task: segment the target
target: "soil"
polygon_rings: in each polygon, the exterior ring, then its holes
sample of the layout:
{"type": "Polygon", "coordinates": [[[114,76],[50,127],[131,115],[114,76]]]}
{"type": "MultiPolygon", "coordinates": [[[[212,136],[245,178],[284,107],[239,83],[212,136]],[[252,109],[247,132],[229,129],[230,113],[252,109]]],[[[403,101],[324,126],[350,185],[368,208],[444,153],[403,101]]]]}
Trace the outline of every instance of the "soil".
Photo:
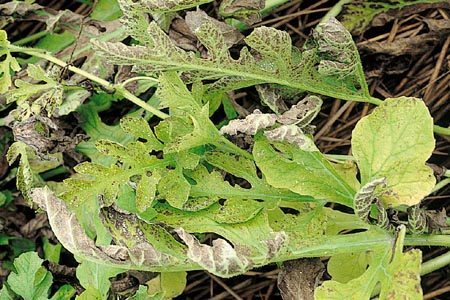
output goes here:
{"type": "MultiPolygon", "coordinates": [[[[372,24],[354,35],[361,57],[371,93],[375,97],[382,98],[409,96],[423,98],[429,109],[436,125],[450,127],[450,3],[439,5],[420,4],[394,11],[375,18],[372,24]]],[[[222,279],[202,271],[190,272],[185,293],[176,299],[282,299],[277,286],[278,266],[273,265],[249,272],[244,275],[229,279],[222,279]]],[[[42,254],[43,238],[56,244],[56,239],[49,226],[44,213],[37,213],[26,204],[19,192],[14,192],[12,202],[7,206],[0,207],[0,257],[5,262],[18,255],[17,249],[24,251],[35,249],[42,254]],[[15,237],[13,247],[1,243],[4,234],[15,237]]],[[[373,109],[374,105],[325,98],[324,105],[318,117],[314,120],[316,144],[323,153],[349,154],[351,132],[357,122],[373,109]]],[[[293,0],[276,9],[253,26],[271,26],[288,32],[296,46],[301,46],[312,29],[337,1],[309,1],[293,0]]],[[[422,277],[424,299],[450,299],[450,265],[422,277]]],[[[434,165],[437,174],[450,167],[450,136],[435,134],[436,146],[429,163],[434,165]]],[[[64,253],[62,266],[49,265],[57,284],[70,283],[81,290],[74,275],[75,259],[68,253],[64,253]]],[[[42,29],[43,24],[32,19],[3,26],[11,40],[18,40],[42,29]]],[[[424,199],[423,205],[431,209],[450,211],[450,186],[446,187],[424,199]]],[[[68,9],[83,15],[88,15],[91,7],[79,1],[42,1],[36,2],[49,8],[57,10],[68,9]]],[[[252,110],[254,90],[244,90],[233,98],[242,110],[252,110]]],[[[422,247],[424,262],[449,250],[441,247],[422,247]]],[[[118,291],[137,283],[135,276],[131,275],[125,278],[117,279],[113,287],[118,291]]],[[[5,158],[6,147],[0,159],[0,179],[4,182],[10,170],[5,158]]],[[[214,15],[217,8],[213,3],[201,7],[208,13],[214,15]]],[[[0,127],[0,140],[12,135],[8,128],[0,127]]],[[[4,281],[8,273],[4,265],[0,270],[0,282],[4,281]]],[[[0,187],[4,190],[16,191],[11,181],[0,187]]],[[[130,108],[119,105],[115,108],[124,111],[130,108]]],[[[108,116],[120,116],[122,112],[109,113],[108,116]]],[[[74,165],[80,157],[70,156],[74,165]]],[[[4,117],[6,111],[0,111],[0,117],[4,117]]],[[[72,123],[72,130],[76,130],[77,125],[72,123]]],[[[114,124],[117,120],[113,119],[107,121],[114,124]]],[[[322,278],[328,278],[326,272],[322,278]]]]}

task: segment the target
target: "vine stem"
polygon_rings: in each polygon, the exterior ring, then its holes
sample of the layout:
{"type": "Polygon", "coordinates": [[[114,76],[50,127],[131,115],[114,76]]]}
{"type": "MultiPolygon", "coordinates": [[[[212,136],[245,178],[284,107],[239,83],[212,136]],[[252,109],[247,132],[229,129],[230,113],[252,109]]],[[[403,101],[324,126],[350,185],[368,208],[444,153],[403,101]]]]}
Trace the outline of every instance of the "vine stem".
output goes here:
{"type": "Polygon", "coordinates": [[[169,115],[153,107],[130,92],[122,85],[118,85],[110,83],[110,82],[92,74],[74,66],[70,65],[63,61],[43,51],[34,49],[18,47],[14,46],[9,47],[10,52],[19,52],[42,58],[47,60],[63,68],[65,68],[86,78],[101,85],[108,90],[117,92],[120,95],[137,105],[147,110],[162,119],[169,117],[169,115]]]}
{"type": "MultiPolygon", "coordinates": [[[[117,92],[117,93],[135,104],[152,113],[162,119],[168,118],[169,115],[153,107],[128,91],[123,84],[118,85],[110,83],[110,82],[74,66],[70,65],[63,61],[49,54],[45,51],[41,49],[26,48],[10,45],[9,48],[10,52],[19,52],[42,58],[47,60],[80,75],[88,79],[101,85],[106,89],[117,92]]],[[[433,129],[436,134],[440,134],[450,136],[450,128],[447,128],[436,125],[434,125],[433,129]]],[[[364,102],[367,102],[379,106],[383,101],[375,97],[370,97],[364,102]]]]}
{"type": "Polygon", "coordinates": [[[429,260],[425,262],[421,265],[420,275],[422,276],[430,273],[434,271],[442,268],[450,264],[450,251],[449,251],[444,254],[437,257],[429,260]]]}

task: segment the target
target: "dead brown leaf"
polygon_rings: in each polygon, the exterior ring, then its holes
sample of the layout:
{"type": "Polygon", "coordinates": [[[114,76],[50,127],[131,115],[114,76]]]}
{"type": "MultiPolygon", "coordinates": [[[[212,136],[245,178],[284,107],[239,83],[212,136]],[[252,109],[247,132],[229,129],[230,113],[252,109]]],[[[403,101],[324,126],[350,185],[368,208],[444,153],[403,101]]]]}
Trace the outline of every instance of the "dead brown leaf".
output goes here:
{"type": "Polygon", "coordinates": [[[278,287],[281,293],[283,300],[314,300],[314,290],[317,285],[317,281],[322,275],[325,270],[325,267],[319,258],[304,258],[285,262],[284,262],[278,277],[278,287]]]}

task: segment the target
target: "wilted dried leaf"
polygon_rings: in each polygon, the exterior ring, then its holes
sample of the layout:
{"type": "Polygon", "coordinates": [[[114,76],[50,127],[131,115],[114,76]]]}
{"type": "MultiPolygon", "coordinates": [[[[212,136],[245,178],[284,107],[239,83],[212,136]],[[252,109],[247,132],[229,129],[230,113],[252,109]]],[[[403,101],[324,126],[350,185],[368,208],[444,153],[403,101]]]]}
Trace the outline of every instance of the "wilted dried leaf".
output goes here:
{"type": "Polygon", "coordinates": [[[283,300],[314,300],[314,290],[317,283],[325,270],[325,267],[319,258],[306,258],[304,259],[300,259],[284,262],[282,266],[281,271],[278,276],[278,287],[282,296],[283,300]]]}
{"type": "Polygon", "coordinates": [[[277,116],[274,114],[263,114],[260,110],[256,109],[252,114],[248,115],[245,119],[237,120],[233,120],[227,125],[221,128],[219,132],[223,135],[224,134],[235,135],[240,132],[250,135],[254,135],[260,129],[264,129],[273,126],[277,120],[277,116]]]}

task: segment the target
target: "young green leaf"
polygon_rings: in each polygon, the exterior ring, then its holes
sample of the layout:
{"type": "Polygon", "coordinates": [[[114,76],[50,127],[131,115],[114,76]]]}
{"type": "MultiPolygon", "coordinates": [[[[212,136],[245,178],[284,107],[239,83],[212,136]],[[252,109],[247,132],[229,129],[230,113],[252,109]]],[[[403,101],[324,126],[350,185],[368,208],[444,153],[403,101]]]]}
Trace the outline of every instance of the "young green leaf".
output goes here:
{"type": "Polygon", "coordinates": [[[151,296],[149,295],[147,287],[143,285],[140,285],[139,288],[134,295],[128,298],[130,300],[158,300],[162,299],[163,295],[163,293],[160,293],[156,296],[151,296]]]}
{"type": "Polygon", "coordinates": [[[10,43],[7,39],[7,34],[5,30],[0,30],[0,58],[1,56],[0,63],[0,94],[7,92],[11,86],[11,70],[16,71],[16,72],[20,70],[20,66],[14,57],[12,57],[9,51],[8,47],[10,43]]]}
{"type": "Polygon", "coordinates": [[[121,17],[123,14],[118,4],[117,0],[99,0],[94,7],[94,9],[89,16],[93,19],[104,21],[110,21],[115,20],[121,17]]]}
{"type": "Polygon", "coordinates": [[[62,286],[61,286],[50,299],[51,300],[66,300],[73,299],[73,297],[76,293],[76,290],[71,286],[67,284],[66,284],[62,286]]]}
{"type": "Polygon", "coordinates": [[[100,291],[94,287],[90,285],[88,285],[84,291],[78,296],[77,295],[76,300],[92,300],[90,299],[99,300],[104,300],[104,298],[102,298],[100,291]]]}
{"type": "Polygon", "coordinates": [[[38,255],[36,252],[27,252],[18,257],[14,262],[15,271],[10,274],[7,280],[7,283],[10,289],[16,294],[21,296],[25,299],[38,299],[42,298],[46,299],[49,295],[53,277],[42,265],[43,260],[38,255]]]}
{"type": "Polygon", "coordinates": [[[387,99],[369,115],[363,118],[356,126],[353,132],[352,143],[352,151],[357,161],[361,175],[361,184],[364,185],[376,179],[385,177],[388,191],[381,198],[385,206],[412,205],[419,203],[423,197],[429,194],[435,183],[433,172],[425,163],[430,156],[434,148],[433,127],[433,121],[424,102],[416,98],[401,97],[387,99]]]}

